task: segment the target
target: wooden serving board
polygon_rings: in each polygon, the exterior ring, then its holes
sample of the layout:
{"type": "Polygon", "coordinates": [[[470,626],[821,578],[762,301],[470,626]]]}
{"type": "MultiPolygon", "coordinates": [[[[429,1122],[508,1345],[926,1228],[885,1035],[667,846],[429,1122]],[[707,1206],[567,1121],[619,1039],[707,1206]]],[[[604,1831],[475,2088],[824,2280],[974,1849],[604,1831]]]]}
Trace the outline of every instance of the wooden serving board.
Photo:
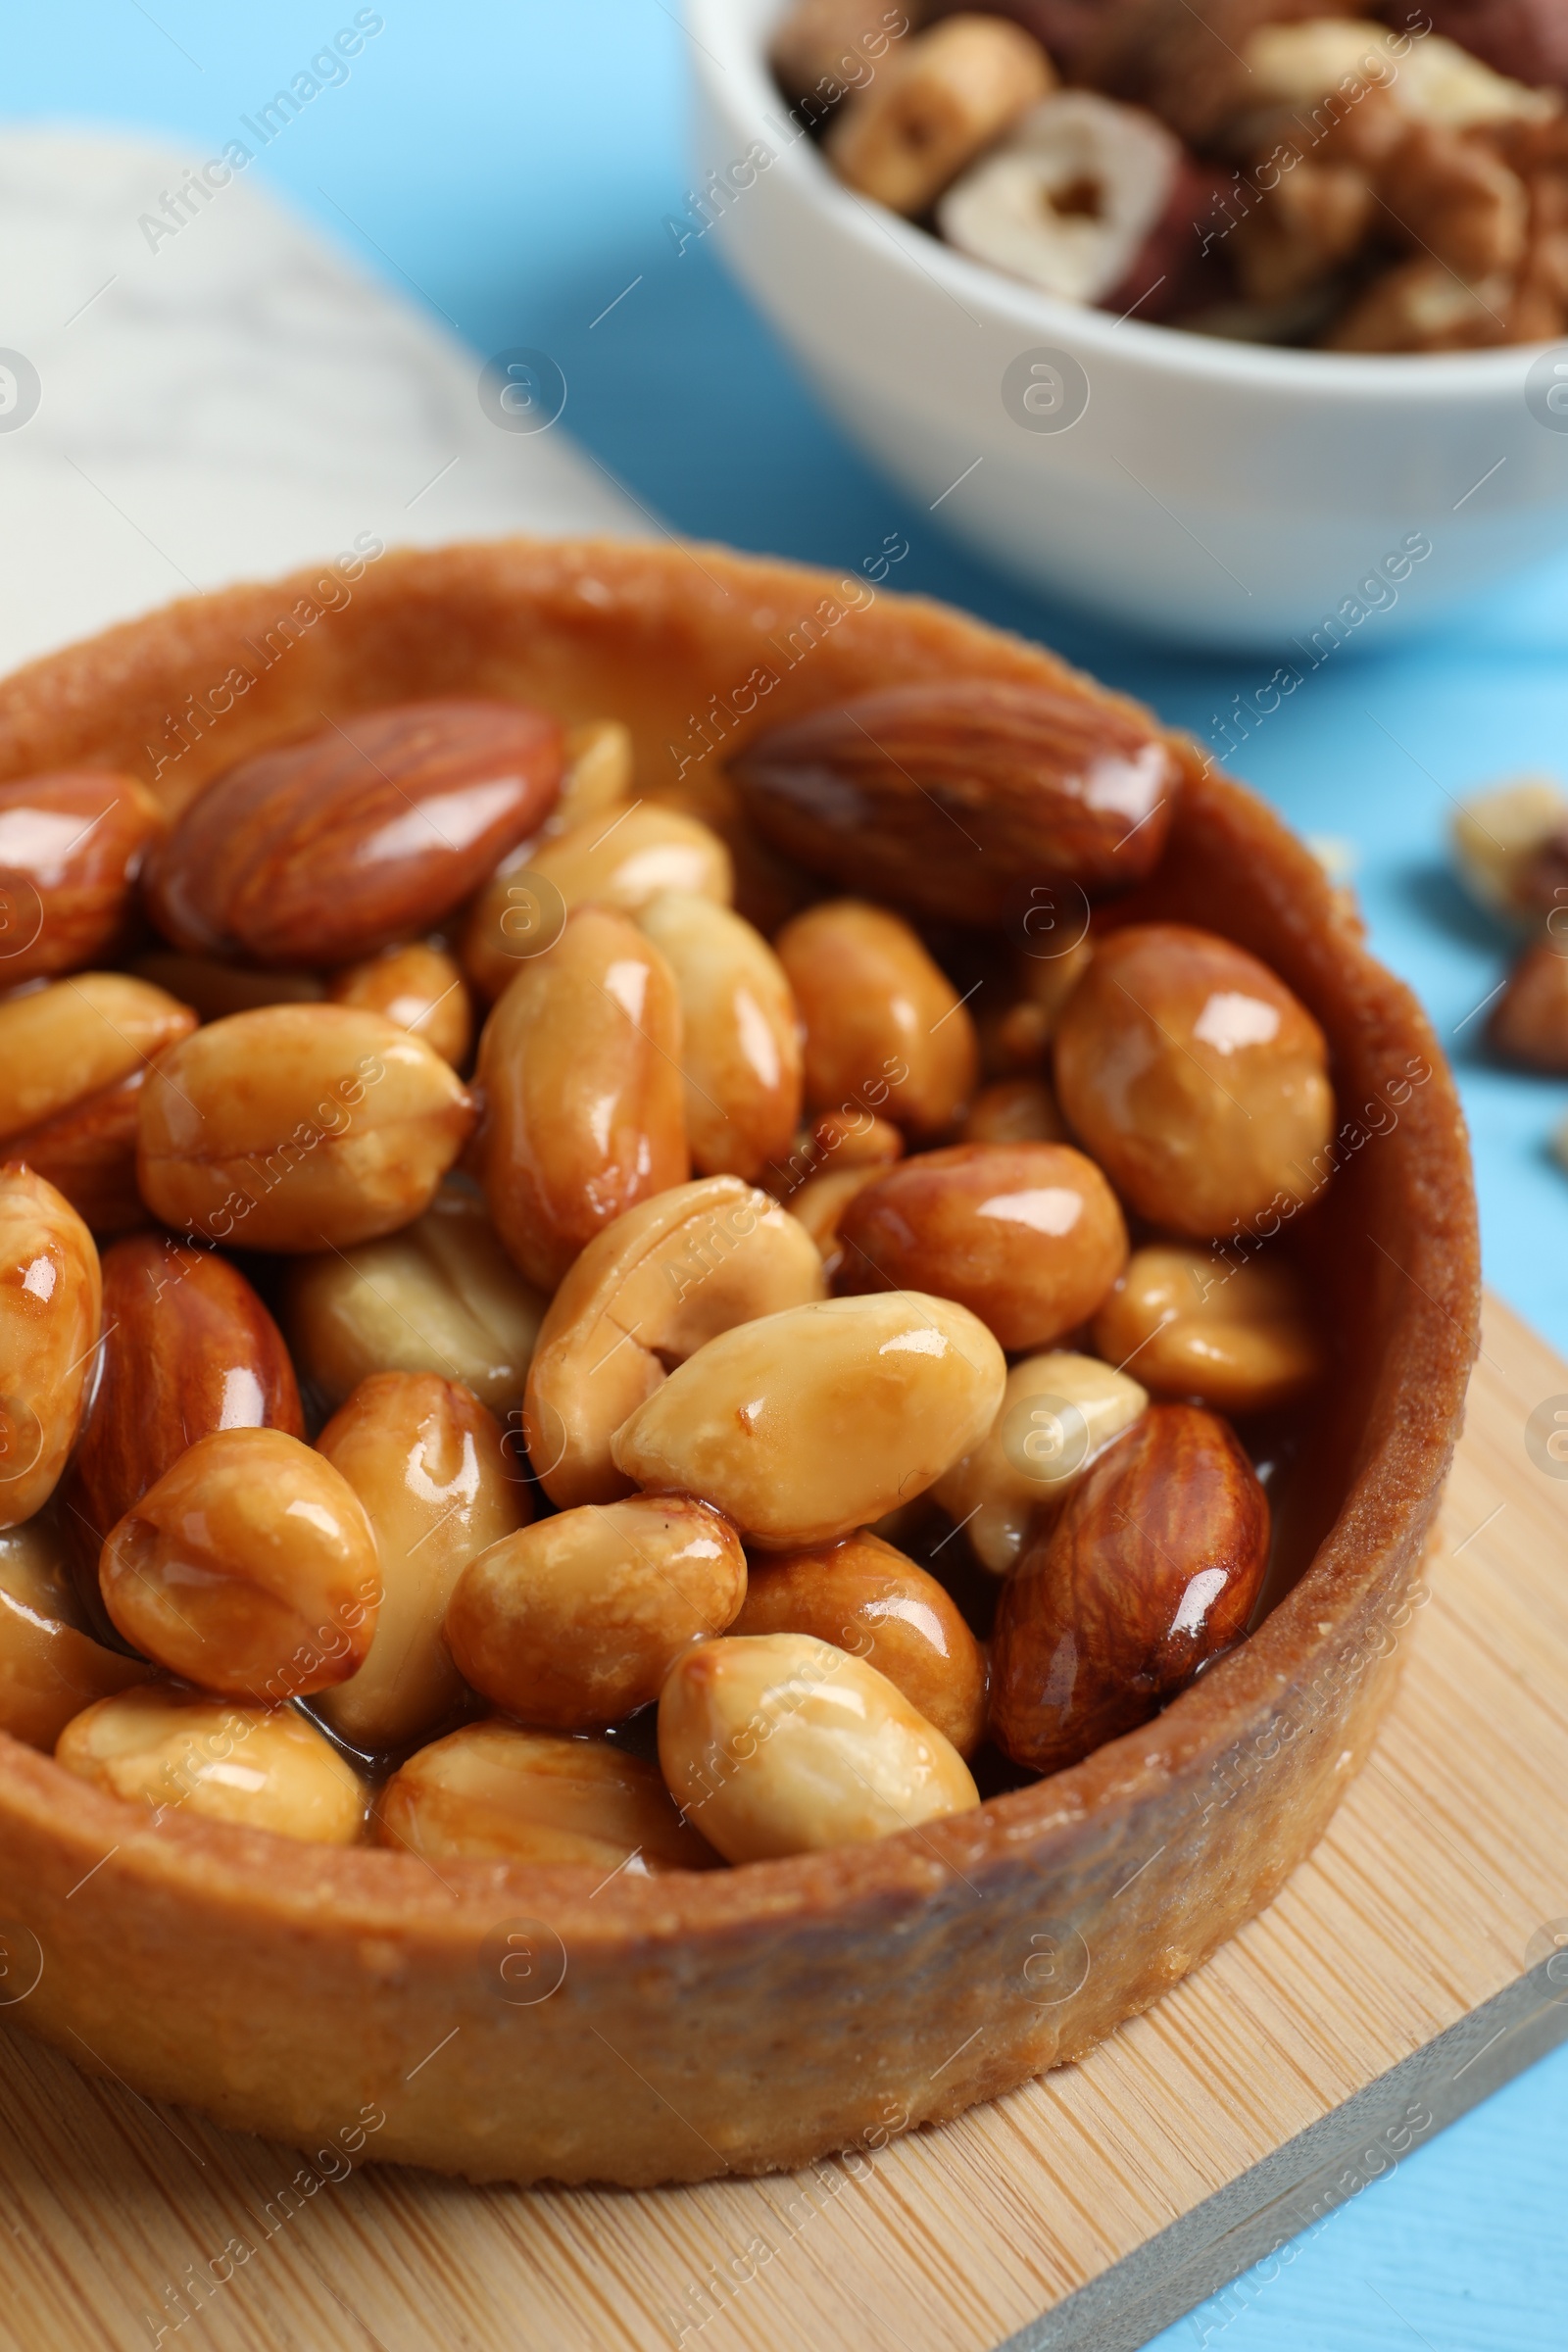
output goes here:
{"type": "Polygon", "coordinates": [[[18,2032],[0,2028],[0,2345],[86,2352],[182,2342],[224,2352],[423,2352],[432,2342],[485,2352],[783,2352],[839,2341],[916,2352],[1133,2348],[1348,2196],[1568,2034],[1568,1968],[1546,1975],[1553,1927],[1568,1928],[1568,1472],[1544,1447],[1559,1396],[1568,1429],[1568,1367],[1494,1300],[1423,1604],[1389,1634],[1407,1653],[1396,1710],[1323,1842],[1271,1907],[1201,1971],[1089,2057],[956,2123],[791,2176],[643,2193],[474,2188],[372,2162],[375,2137],[318,2158],[218,2130],[187,2111],[155,2109],[116,2080],[92,2081],[18,2032]]]}

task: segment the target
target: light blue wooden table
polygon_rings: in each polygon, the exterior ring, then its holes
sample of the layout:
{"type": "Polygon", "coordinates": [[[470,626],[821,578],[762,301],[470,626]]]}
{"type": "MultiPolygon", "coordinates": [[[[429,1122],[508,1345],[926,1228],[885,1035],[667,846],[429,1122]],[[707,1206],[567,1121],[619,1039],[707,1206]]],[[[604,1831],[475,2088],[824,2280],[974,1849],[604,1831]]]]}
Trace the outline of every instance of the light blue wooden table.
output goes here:
{"type": "MultiPolygon", "coordinates": [[[[896,530],[911,544],[897,584],[936,593],[1052,643],[1199,731],[1264,673],[1256,657],[1197,662],[1126,643],[1042,605],[978,567],[848,450],[705,244],[677,253],[662,221],[684,202],[686,62],[673,0],[469,0],[462,9],[399,0],[370,13],[326,0],[78,0],[70,10],[11,9],[0,53],[0,116],[47,118],[166,134],[203,162],[356,20],[381,26],[259,154],[253,169],[321,228],[458,329],[479,358],[521,344],[550,352],[568,381],[565,424],[637,500],[682,532],[850,564],[896,530]]],[[[1444,835],[1452,796],[1520,767],[1568,772],[1568,560],[1411,648],[1378,646],[1378,616],[1253,736],[1243,771],[1301,828],[1352,842],[1375,949],[1417,988],[1454,1057],[1473,1127],[1490,1282],[1568,1352],[1568,1181],[1545,1150],[1568,1089],[1489,1068],[1472,1012],[1501,976],[1503,944],[1463,903],[1445,871],[1444,835]]],[[[1226,2352],[1563,2352],[1568,2328],[1568,2050],[1504,2091],[1332,2218],[1268,2282],[1250,2280],[1158,2338],[1161,2348],[1222,2343],[1226,2352]]]]}

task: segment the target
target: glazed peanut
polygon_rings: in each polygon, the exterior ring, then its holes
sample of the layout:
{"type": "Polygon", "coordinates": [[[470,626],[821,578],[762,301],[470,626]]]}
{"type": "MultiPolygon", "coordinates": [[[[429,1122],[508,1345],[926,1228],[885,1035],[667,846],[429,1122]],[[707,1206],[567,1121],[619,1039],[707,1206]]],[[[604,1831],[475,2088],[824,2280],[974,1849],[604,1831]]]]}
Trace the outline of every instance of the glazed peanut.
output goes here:
{"type": "Polygon", "coordinates": [[[51,1511],[21,1526],[0,1532],[0,1731],[48,1753],[68,1722],[96,1700],[146,1679],[152,1670],[142,1661],[104,1647],[83,1630],[64,1561],[60,1530],[51,1511]]]}
{"type": "Polygon", "coordinates": [[[978,1805],[978,1792],[966,1766],[952,1744],[912,1707],[896,1686],[864,1660],[806,1634],[787,1633],[704,1642],[678,1660],[660,1698],[660,1757],[666,1783],[689,1821],[731,1862],[758,1860],[880,1838],[978,1805]]]}
{"type": "Polygon", "coordinates": [[[1217,1236],[1275,1207],[1311,1199],[1324,1177],[1311,1164],[1327,1143],[1335,1113],[1322,1031],[1290,990],[1259,960],[1214,934],[1176,924],[1149,924],[1117,931],[1102,945],[1062,1013],[1054,1054],[1058,1101],[1071,1128],[1134,1210],[1170,1231],[1199,1240],[1217,1236]]]}
{"type": "Polygon", "coordinates": [[[1244,1636],[1265,1573],[1269,1541],[1268,1501],[1229,1426],[1205,1411],[1183,1404],[1155,1404],[1089,1469],[1053,1528],[1038,1536],[1002,1592],[992,1651],[992,1732],[1012,1759],[1043,1774],[1059,1770],[1148,1719],[1205,1664],[1244,1636]]]}
{"type": "Polygon", "coordinates": [[[712,1177],[670,1189],[634,1207],[591,1242],[568,1272],[545,1317],[529,1371],[525,1424],[533,1464],[552,1499],[562,1506],[610,1501],[632,1491],[633,1481],[615,1467],[610,1448],[616,1430],[662,1385],[666,1371],[731,1326],[820,1298],[825,1287],[819,1259],[798,1224],[764,1196],[732,1177],[712,1177]]]}
{"type": "Polygon", "coordinates": [[[359,1841],[365,1827],[366,1791],[354,1771],[320,1733],[294,1709],[245,1706],[205,1698],[199,1693],[158,1683],[103,1699],[68,1724],[54,1750],[62,1767],[126,1802],[145,1804],[160,1815],[178,1812],[311,1842],[343,1845],[359,1841]]]}
{"type": "Polygon", "coordinates": [[[1026,905],[1019,920],[1027,944],[1013,953],[1009,983],[1016,992],[1010,1004],[1000,1004],[991,990],[976,1001],[983,1062],[988,1074],[998,1078],[1041,1072],[1063,1007],[1093,956],[1088,933],[1072,940],[1072,932],[1087,921],[1084,902],[1063,890],[1044,886],[1026,905]]]}
{"type": "Polygon", "coordinates": [[[889,1163],[902,1157],[906,1149],[903,1135],[891,1121],[862,1110],[820,1112],[812,1122],[808,1141],[813,1169],[817,1172],[889,1163]]]}
{"type": "Polygon", "coordinates": [[[664,956],[675,980],[682,1013],[686,1122],[694,1169],[700,1174],[733,1173],[755,1182],[789,1151],[802,1103],[802,1067],[798,1015],[783,968],[763,938],[729,907],[696,893],[662,891],[638,912],[639,926],[664,956]]]}
{"type": "Polygon", "coordinates": [[[0,1167],[0,1528],[30,1520],[53,1493],[75,1440],[91,1377],[100,1329],[101,1276],[97,1248],[81,1219],[56,1188],[27,1168],[10,1162],[0,1167]]]}
{"type": "Polygon", "coordinates": [[[616,1465],[644,1488],[674,1489],[709,1499],[760,1550],[794,1550],[837,1540],[924,1491],[989,1428],[1000,1403],[1006,1374],[1002,1350],[976,1316],[945,1299],[910,1294],[833,1299],[747,1322],[714,1338],[682,1364],[616,1433],[611,1449],[616,1465]]]}
{"type": "Polygon", "coordinates": [[[975,1089],[979,1051],[968,1011],[907,924],[880,907],[845,899],[809,908],[786,925],[775,945],[805,1024],[806,1100],[813,1108],[851,1110],[858,1105],[882,1113],[908,1134],[925,1139],[951,1127],[975,1089]]]}
{"type": "Polygon", "coordinates": [[[331,1001],[379,1012],[400,1028],[423,1038],[442,1058],[458,1068],[467,1056],[472,1031],[472,1007],[461,970],[451,956],[422,943],[413,943],[383,950],[381,954],[339,971],[327,990],[331,1001]]]}
{"type": "Polygon", "coordinates": [[[396,1230],[423,1212],[472,1128],[474,1106],[451,1068],[430,1047],[377,1014],[345,1005],[294,1004],[263,1008],[211,1023],[165,1056],[142,1091],[137,1168],[142,1195],[155,1215],[173,1228],[251,1250],[296,1251],[346,1247],[396,1230]]]}
{"type": "Polygon", "coordinates": [[[1122,1278],[1102,1305],[1095,1322],[1095,1344],[1104,1357],[1135,1362],[1140,1379],[1156,1395],[1188,1398],[1230,1414],[1267,1410],[1298,1398],[1321,1377],[1327,1357],[1311,1313],[1304,1285],[1295,1268],[1279,1260],[1255,1260],[1235,1266],[1198,1250],[1158,1244],[1135,1251],[1122,1278]]]}
{"type": "Polygon", "coordinates": [[[556,890],[567,910],[589,904],[633,914],[666,889],[702,896],[727,906],[733,898],[733,870],[728,852],[715,833],[701,822],[660,803],[644,802],[600,810],[576,827],[542,845],[532,859],[532,872],[556,890]]]}
{"type": "Polygon", "coordinates": [[[89,1607],[97,1602],[98,1554],[111,1530],[195,1441],[222,1428],[270,1427],[302,1440],[304,1425],[296,1378],[281,1336],[262,1300],[237,1269],[215,1252],[180,1243],[171,1235],[142,1232],[118,1242],[104,1253],[102,1368],[62,1493],[68,1537],[90,1587],[89,1607]]]}
{"type": "Polygon", "coordinates": [[[564,744],[564,766],[560,796],[543,828],[546,837],[570,830],[625,804],[634,797],[634,751],[630,730],[621,720],[597,718],[568,730],[564,744]]]}
{"type": "Polygon", "coordinates": [[[1066,1143],[1066,1129],[1049,1084],[1041,1078],[1022,1076],[997,1081],[981,1089],[961,1129],[960,1141],[965,1144],[1004,1145],[1040,1142],[1066,1143]]]}
{"type": "Polygon", "coordinates": [[[111,959],[122,946],[131,915],[135,881],[147,849],[165,832],[166,820],[156,802],[133,777],[103,770],[74,768],[0,783],[0,986],[15,987],[40,976],[53,976],[111,959]]]}
{"type": "Polygon", "coordinates": [[[0,1139],[9,1156],[21,1153],[18,1139],[118,1086],[196,1026],[193,1013],[160,990],[121,972],[85,972],[0,1002],[0,1139]]]}
{"type": "Polygon", "coordinates": [[[717,1858],[700,1836],[683,1824],[654,1766],[605,1740],[568,1739],[495,1721],[465,1728],[420,1750],[390,1780],[377,1810],[378,1842],[402,1846],[435,1863],[466,1859],[587,1865],[601,1877],[618,1871],[641,1876],[665,1870],[711,1868],[717,1858]]]}
{"type": "Polygon", "coordinates": [[[684,1119],[679,1002],[670,967],[625,914],[585,906],[569,918],[556,945],[524,963],[484,1025],[476,1069],[487,1109],[476,1154],[494,1224],[515,1264],[540,1289],[553,1292],[583,1246],[624,1210],[689,1176],[684,1119]]]}
{"type": "Polygon", "coordinates": [[[8,1130],[2,1149],[53,1182],[95,1232],[110,1234],[146,1222],[136,1181],[136,1143],[142,1091],[155,1059],[196,1027],[196,1013],[159,988],[122,973],[83,972],[0,1006],[0,1127],[8,1130]]]}
{"type": "Polygon", "coordinates": [[[986,1720],[986,1664],[981,1648],[946,1589],[895,1547],[865,1529],[839,1544],[760,1561],[750,1573],[744,1605],[728,1630],[733,1636],[806,1634],[844,1649],[873,1666],[966,1758],[981,1741],[986,1720]]]}
{"type": "Polygon", "coordinates": [[[298,1260],[290,1267],[284,1291],[284,1320],[297,1365],[328,1407],[335,1409],[368,1374],[386,1371],[438,1373],[464,1384],[503,1422],[522,1405],[526,1371],[547,1301],[516,1271],[498,1239],[481,1198],[457,1179],[441,1187],[425,1214],[388,1238],[298,1260]]]}
{"type": "Polygon", "coordinates": [[[1065,1350],[1029,1356],[1009,1371],[1001,1410],[980,1444],[948,1471],[932,1490],[933,1499],[962,1528],[970,1549],[980,1564],[1000,1577],[1013,1567],[1035,1527],[1055,1515],[1092,1461],[1145,1411],[1149,1395],[1138,1382],[1098,1359],[1065,1350]]]}
{"type": "Polygon", "coordinates": [[[310,1447],[276,1430],[251,1427],[215,1432],[192,1445],[111,1531],[99,1564],[103,1600],[115,1625],[130,1644],[193,1685],[225,1695],[278,1703],[343,1683],[363,1665],[374,1635],[380,1588],[375,1538],[365,1510],[342,1475],[310,1447]]]}
{"type": "Polygon", "coordinates": [[[495,1420],[466,1388],[428,1373],[385,1372],[367,1379],[321,1431],[317,1449],[354,1490],[374,1532],[382,1594],[369,1653],[356,1674],[318,1697],[318,1710],[346,1742],[363,1752],[392,1746],[427,1733],[460,1713],[466,1692],[442,1632],[448,1601],[467,1563],[522,1527],[531,1514],[530,1494],[502,1450],[502,1434],[495,1420]]]}
{"type": "Polygon", "coordinates": [[[671,1665],[693,1642],[724,1632],[748,1589],[745,1556],[732,1529],[707,1505],[667,1494],[571,1509],[527,1528],[468,1561],[454,1590],[445,1622],[451,1652],[466,1681],[496,1705],[525,1723],[563,1732],[601,1731],[657,1698],[671,1665]]]}
{"type": "Polygon", "coordinates": [[[394,705],[349,716],[301,741],[252,755],[207,785],[148,861],[144,896],[154,923],[175,947],[198,954],[228,953],[269,964],[338,965],[432,926],[469,898],[506,852],[534,832],[560,790],[563,756],[561,726],[542,711],[500,701],[451,699],[394,705]]]}
{"type": "Polygon", "coordinates": [[[1126,1265],[1128,1241],[1119,1206],[1099,1169],[1079,1152],[1060,1144],[1012,1145],[963,1144],[901,1162],[856,1196],[839,1221],[843,1254],[835,1280],[841,1293],[913,1289],[956,1299],[980,1317],[1007,1350],[1046,1346],[1088,1319],[1126,1265]]]}

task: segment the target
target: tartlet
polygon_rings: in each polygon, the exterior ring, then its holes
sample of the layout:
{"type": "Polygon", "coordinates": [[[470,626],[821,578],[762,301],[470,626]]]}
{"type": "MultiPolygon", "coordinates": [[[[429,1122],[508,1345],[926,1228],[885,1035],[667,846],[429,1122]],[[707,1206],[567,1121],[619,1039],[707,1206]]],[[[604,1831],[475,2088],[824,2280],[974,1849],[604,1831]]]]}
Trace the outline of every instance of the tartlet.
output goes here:
{"type": "MultiPolygon", "coordinates": [[[[956,2113],[1086,2049],[1154,2000],[1269,1901],[1320,1835],[1369,1748],[1397,1674],[1391,1626],[1421,1560],[1457,1433],[1478,1326],[1478,1245],[1465,1137],[1451,1079],[1413,997],[1368,956],[1313,858],[1259,802],[1172,736],[1183,790],[1155,875],[1102,919],[1177,918],[1220,932],[1267,960],[1327,1032],[1340,1106],[1335,1179],[1299,1237],[1339,1340],[1332,1385],[1282,1502],[1268,1615],[1159,1717],[1052,1778],[884,1841],[721,1871],[593,1882],[579,1870],[467,1862],[433,1867],[395,1851],[320,1848],[187,1819],[149,1820],[0,1735],[0,1918],[35,1938],[42,1969],[17,2022],[150,2095],[192,2104],[228,2125],[305,2144],[374,2103],[386,2113],[376,2152],[479,2180],[654,2182],[782,2168],[956,2113]]],[[[1053,682],[1070,674],[1049,655],[932,604],[710,548],[514,541],[387,557],[262,670],[255,650],[311,590],[311,575],[186,602],[33,665],[0,687],[0,778],[88,762],[128,768],[172,809],[247,750],[394,699],[458,692],[527,699],[571,721],[614,712],[634,730],[640,777],[729,823],[723,764],[761,726],[880,686],[945,677],[1053,682]],[[237,666],[253,681],[218,722],[206,692],[237,666]]]]}

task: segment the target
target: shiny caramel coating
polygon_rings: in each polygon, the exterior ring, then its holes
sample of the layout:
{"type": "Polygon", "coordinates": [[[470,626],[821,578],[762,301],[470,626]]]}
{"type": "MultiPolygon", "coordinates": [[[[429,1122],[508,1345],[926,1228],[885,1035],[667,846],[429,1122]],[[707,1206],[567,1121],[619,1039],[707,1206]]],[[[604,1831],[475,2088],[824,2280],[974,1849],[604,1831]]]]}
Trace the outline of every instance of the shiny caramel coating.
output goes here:
{"type": "Polygon", "coordinates": [[[1295,1267],[1279,1258],[1255,1258],[1239,1264],[1189,1246],[1155,1244],[1137,1250],[1094,1321],[1095,1347],[1111,1360],[1133,1362],[1143,1383],[1157,1396],[1186,1398],[1231,1415],[1269,1410],[1299,1399],[1321,1377],[1328,1361],[1324,1340],[1311,1310],[1305,1283],[1295,1267]]]}
{"type": "Polygon", "coordinates": [[[21,1526],[0,1531],[0,1732],[49,1753],[68,1722],[97,1700],[149,1678],[153,1671],[145,1662],[104,1646],[84,1629],[67,1564],[58,1511],[48,1510],[21,1526]]]}
{"type": "Polygon", "coordinates": [[[836,1541],[924,1491],[991,1426],[1003,1393],[1006,1368],[1001,1348],[980,1321],[959,1304],[916,1293],[835,1299],[784,1310],[721,1333],[688,1358],[621,1427],[611,1445],[614,1463],[644,1489],[680,1491],[709,1500],[731,1521],[749,1546],[779,1552],[836,1541]]]}
{"type": "Polygon", "coordinates": [[[834,1280],[840,1293],[912,1289],[955,1299],[976,1313],[1008,1351],[1049,1346],[1094,1313],[1127,1262],[1127,1230],[1114,1195],[1094,1162],[1066,1144],[960,1144],[902,1161],[857,1195],[839,1221],[843,1255],[834,1280]]]}
{"type": "Polygon", "coordinates": [[[765,939],[728,906],[695,892],[662,891],[638,912],[639,927],[665,956],[680,996],[686,1122],[695,1173],[733,1173],[755,1183],[789,1151],[802,1105],[802,1059],[798,1011],[782,967],[765,939]]]}
{"type": "Polygon", "coordinates": [[[54,1493],[76,1438],[94,1371],[101,1313],[101,1271],[97,1247],[78,1214],[48,1181],[18,1162],[0,1163],[0,1528],[19,1525],[32,1518],[54,1493]]]}
{"type": "Polygon", "coordinates": [[[837,900],[809,907],[787,923],[774,942],[805,1024],[806,1102],[814,1110],[869,1110],[884,1116],[913,1138],[928,1139],[947,1131],[959,1116],[975,1089],[979,1051],[969,1012],[909,925],[884,908],[856,900],[837,900]]]}
{"type": "Polygon", "coordinates": [[[419,941],[386,948],[377,955],[334,973],[327,992],[331,1002],[364,1007],[383,1015],[400,1028],[422,1038],[441,1057],[459,1069],[466,1058],[472,1039],[472,1008],[466,982],[456,961],[443,952],[419,941]]]}
{"type": "Polygon", "coordinates": [[[715,1867],[717,1857],[700,1836],[682,1821],[655,1766],[604,1740],[571,1739],[488,1720],[462,1729],[418,1750],[388,1783],[376,1810],[377,1842],[404,1848],[436,1864],[466,1860],[583,1865],[601,1878],[619,1871],[636,1876],[715,1867]]]}
{"type": "Polygon", "coordinates": [[[912,1706],[896,1685],[863,1659],[806,1633],[781,1633],[705,1642],[679,1658],[660,1697],[659,1753],[665,1781],[687,1819],[733,1864],[878,1839],[979,1805],[978,1793],[968,1769],[949,1740],[912,1706]]]}
{"type": "Polygon", "coordinates": [[[709,1506],[678,1495],[641,1495],[566,1510],[504,1540],[468,1562],[455,1585],[445,1623],[451,1651],[466,1681],[504,1712],[535,1727],[564,1732],[601,1731],[657,1699],[673,1661],[694,1642],[721,1634],[733,1619],[747,1590],[746,1556],[731,1527],[709,1506]]]}
{"type": "Polygon", "coordinates": [[[690,1164],[685,1127],[679,995],[664,957],[624,913],[586,906],[568,917],[556,945],[524,962],[490,1015],[481,1037],[476,1076],[487,1105],[475,1156],[496,1229],[519,1270],[543,1291],[553,1292],[586,1242],[635,1203],[687,1179],[690,1164]]]}
{"type": "Polygon", "coordinates": [[[985,1731],[987,1668],[983,1651],[946,1588],[898,1549],[866,1529],[834,1544],[758,1560],[751,1568],[743,1606],[728,1630],[733,1636],[806,1633],[864,1659],[901,1690],[912,1707],[947,1738],[961,1756],[972,1755],[985,1731]]]}
{"type": "Polygon", "coordinates": [[[153,1682],[103,1699],[68,1723],[55,1745],[56,1760],[67,1770],[124,1801],[146,1805],[158,1816],[184,1814],[315,1843],[345,1845],[359,1841],[365,1830],[367,1794],[358,1775],[316,1726],[293,1708],[239,1705],[173,1685],[153,1682]]]}
{"type": "Polygon", "coordinates": [[[215,1431],[192,1445],[111,1531],[100,1558],[100,1582],[105,1605],[117,1629],[132,1646],[196,1687],[223,1695],[276,1705],[343,1683],[364,1664],[375,1630],[381,1587],[375,1537],[364,1507],[340,1472],[309,1446],[275,1429],[250,1427],[215,1431]]]}
{"type": "Polygon", "coordinates": [[[147,851],[164,833],[168,821],[152,795],[133,776],[103,769],[70,768],[0,783],[0,986],[12,988],[41,976],[52,977],[112,960],[122,948],[133,918],[135,883],[147,851]]]}
{"type": "Polygon", "coordinates": [[[358,1495],[374,1534],[382,1593],[369,1651],[352,1678],[318,1693],[316,1710],[348,1744],[366,1753],[398,1745],[436,1729],[462,1711],[466,1689],[442,1632],[450,1595],[470,1561],[525,1525],[533,1512],[529,1489],[503,1448],[502,1432],[495,1419],[466,1388],[429,1373],[390,1371],[367,1378],[321,1431],[316,1448],[358,1495]]]}
{"type": "Polygon", "coordinates": [[[1197,1240],[1226,1234],[1283,1202],[1310,1200],[1328,1178],[1323,1154],[1335,1118],[1323,1033],[1298,998],[1258,959],[1215,934],[1177,923],[1131,926],[1107,937],[1062,1012],[1054,1047],[1055,1092],[1070,1128],[1133,1210],[1164,1230],[1197,1240]]]}
{"type": "Polygon", "coordinates": [[[139,1114],[138,1179],[148,1208],[173,1229],[238,1247],[289,1253],[342,1248],[396,1230],[422,1213],[469,1135],[475,1116],[471,1099],[451,1068],[428,1045],[373,1012],[349,1005],[296,1004],[261,1008],[208,1024],[163,1057],[143,1089],[139,1114]]]}
{"type": "Polygon", "coordinates": [[[673,1187],[633,1207],[590,1242],[564,1280],[546,1314],[529,1369],[524,1425],[530,1456],[550,1497],[561,1506],[611,1501],[633,1491],[633,1481],[616,1467],[610,1450],[616,1431],[661,1386],[668,1371],[732,1326],[821,1298],[826,1288],[819,1259],[796,1220],[766,1197],[735,1177],[720,1175],[673,1187]]]}

